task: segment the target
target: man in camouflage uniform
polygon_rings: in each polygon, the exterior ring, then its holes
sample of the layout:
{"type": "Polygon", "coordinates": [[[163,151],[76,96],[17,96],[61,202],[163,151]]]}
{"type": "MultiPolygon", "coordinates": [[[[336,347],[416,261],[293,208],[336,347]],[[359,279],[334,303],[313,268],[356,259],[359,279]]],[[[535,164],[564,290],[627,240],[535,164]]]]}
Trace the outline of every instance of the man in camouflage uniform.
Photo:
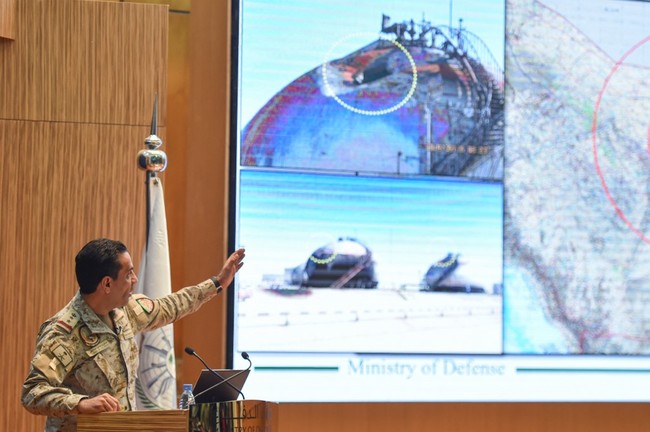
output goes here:
{"type": "Polygon", "coordinates": [[[244,250],[240,249],[230,256],[217,276],[159,299],[151,299],[141,294],[131,295],[137,280],[130,255],[122,242],[106,239],[97,239],[86,244],[76,257],[76,274],[80,289],[70,303],[41,326],[31,367],[22,389],[22,402],[25,408],[35,414],[48,415],[45,431],[76,431],[76,414],[135,409],[135,383],[139,357],[135,334],[167,325],[197,310],[231,283],[235,274],[243,264],[244,250]]]}

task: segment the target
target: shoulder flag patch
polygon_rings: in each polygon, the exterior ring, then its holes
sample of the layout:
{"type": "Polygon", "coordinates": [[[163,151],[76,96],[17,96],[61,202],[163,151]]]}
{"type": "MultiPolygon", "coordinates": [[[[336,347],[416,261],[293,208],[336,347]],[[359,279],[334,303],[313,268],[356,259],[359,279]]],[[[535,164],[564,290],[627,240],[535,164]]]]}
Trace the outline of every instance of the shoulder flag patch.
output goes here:
{"type": "Polygon", "coordinates": [[[154,307],[154,301],[148,298],[139,298],[135,300],[145,313],[149,314],[153,311],[154,307]]]}
{"type": "Polygon", "coordinates": [[[72,328],[69,324],[62,320],[58,320],[56,323],[58,327],[62,328],[64,330],[68,333],[72,332],[72,328]]]}

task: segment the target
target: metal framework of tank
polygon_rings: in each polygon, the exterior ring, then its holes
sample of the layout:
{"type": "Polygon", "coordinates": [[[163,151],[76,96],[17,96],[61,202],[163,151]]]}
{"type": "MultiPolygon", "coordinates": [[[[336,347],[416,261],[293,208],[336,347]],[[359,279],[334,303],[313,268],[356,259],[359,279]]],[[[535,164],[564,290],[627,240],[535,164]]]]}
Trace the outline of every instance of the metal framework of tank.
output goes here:
{"type": "MultiPolygon", "coordinates": [[[[480,38],[463,27],[460,19],[458,29],[445,26],[433,26],[430,22],[423,20],[419,23],[413,21],[390,24],[390,17],[382,15],[381,33],[393,35],[396,41],[408,49],[418,47],[439,52],[451,64],[467,78],[468,87],[464,105],[447,103],[446,110],[457,115],[448,115],[448,120],[452,128],[455,120],[466,118],[473,122],[473,126],[468,133],[452,134],[448,147],[441,147],[432,141],[432,122],[431,113],[433,109],[425,98],[416,102],[423,107],[424,120],[427,124],[427,134],[420,138],[420,171],[425,174],[462,175],[471,171],[475,177],[496,177],[502,170],[502,160],[504,136],[504,83],[498,79],[504,75],[490,51],[480,38]],[[490,154],[481,154],[481,149],[490,149],[490,154]]],[[[383,41],[386,47],[393,44],[389,41],[383,41]]]]}

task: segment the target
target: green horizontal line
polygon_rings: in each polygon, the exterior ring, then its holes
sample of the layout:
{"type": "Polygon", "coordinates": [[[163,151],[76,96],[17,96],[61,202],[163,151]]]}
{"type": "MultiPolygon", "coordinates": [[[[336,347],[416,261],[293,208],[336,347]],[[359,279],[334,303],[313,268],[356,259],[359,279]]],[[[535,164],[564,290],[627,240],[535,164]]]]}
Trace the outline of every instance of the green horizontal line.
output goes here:
{"type": "Polygon", "coordinates": [[[515,371],[525,373],[650,373],[650,369],[605,369],[573,368],[517,368],[515,371]]]}
{"type": "Polygon", "coordinates": [[[255,366],[254,370],[265,371],[318,371],[337,372],[340,368],[335,366],[331,367],[319,366],[312,367],[306,366],[255,366]]]}

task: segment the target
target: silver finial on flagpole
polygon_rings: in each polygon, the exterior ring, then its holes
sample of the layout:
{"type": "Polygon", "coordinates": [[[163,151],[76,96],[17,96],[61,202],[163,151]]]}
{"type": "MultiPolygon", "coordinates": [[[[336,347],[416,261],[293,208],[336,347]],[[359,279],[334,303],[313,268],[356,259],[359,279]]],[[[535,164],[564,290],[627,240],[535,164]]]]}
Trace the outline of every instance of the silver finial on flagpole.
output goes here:
{"type": "Polygon", "coordinates": [[[146,148],[138,152],[137,159],[138,167],[155,177],[155,173],[165,171],[167,164],[167,156],[165,152],[157,149],[162,145],[162,140],[156,135],[157,131],[157,121],[158,99],[156,94],[152,116],[150,135],[144,140],[146,148]]]}

